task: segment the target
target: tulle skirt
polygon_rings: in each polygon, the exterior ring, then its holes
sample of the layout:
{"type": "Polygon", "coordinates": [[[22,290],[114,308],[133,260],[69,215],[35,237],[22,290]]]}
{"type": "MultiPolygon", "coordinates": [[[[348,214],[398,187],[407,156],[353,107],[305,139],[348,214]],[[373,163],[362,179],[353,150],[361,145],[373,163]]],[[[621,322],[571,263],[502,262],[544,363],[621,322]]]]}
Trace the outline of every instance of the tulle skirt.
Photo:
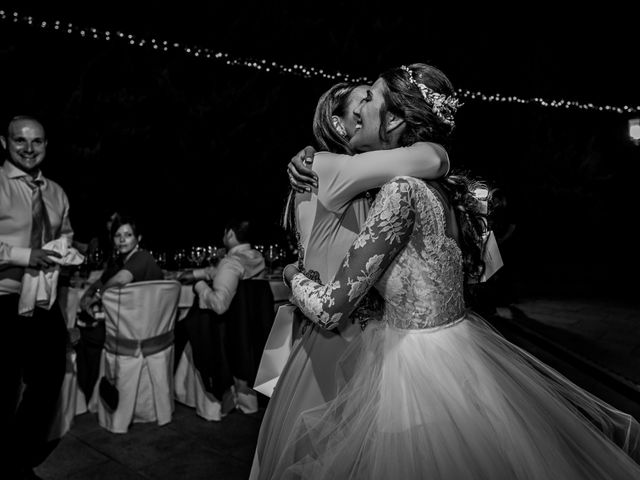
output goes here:
{"type": "Polygon", "coordinates": [[[278,461],[281,457],[296,422],[304,411],[320,406],[336,397],[339,385],[336,372],[344,376],[350,367],[344,362],[341,368],[336,368],[338,361],[343,358],[350,342],[361,336],[360,326],[349,322],[336,331],[327,331],[309,322],[302,328],[303,332],[299,339],[295,342],[288,360],[279,378],[262,420],[251,472],[250,479],[277,479],[274,473],[278,461]]]}
{"type": "Polygon", "coordinates": [[[348,369],[336,399],[301,414],[279,460],[273,478],[282,479],[484,479],[577,479],[640,479],[640,467],[632,458],[639,460],[639,425],[632,417],[599,400],[529,354],[506,340],[481,318],[471,313],[450,326],[423,330],[399,330],[384,324],[372,325],[347,349],[341,361],[348,369]]]}

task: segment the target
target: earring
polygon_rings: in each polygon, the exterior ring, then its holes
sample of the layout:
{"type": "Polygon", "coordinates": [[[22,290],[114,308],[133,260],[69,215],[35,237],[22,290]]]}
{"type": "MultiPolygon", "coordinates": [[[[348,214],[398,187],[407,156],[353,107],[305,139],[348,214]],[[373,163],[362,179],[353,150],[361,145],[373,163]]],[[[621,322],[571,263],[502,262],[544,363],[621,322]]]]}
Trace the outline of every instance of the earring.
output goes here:
{"type": "Polygon", "coordinates": [[[339,135],[345,138],[347,137],[347,133],[344,127],[340,122],[334,120],[333,125],[339,135]]]}

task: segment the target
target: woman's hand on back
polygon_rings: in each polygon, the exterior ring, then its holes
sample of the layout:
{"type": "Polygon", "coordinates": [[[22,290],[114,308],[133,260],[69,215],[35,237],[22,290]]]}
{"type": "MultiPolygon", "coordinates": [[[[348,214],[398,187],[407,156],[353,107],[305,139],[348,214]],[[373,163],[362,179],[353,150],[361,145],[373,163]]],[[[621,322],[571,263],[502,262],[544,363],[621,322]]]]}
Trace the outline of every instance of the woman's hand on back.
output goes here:
{"type": "Polygon", "coordinates": [[[303,193],[306,191],[311,191],[311,187],[317,187],[317,174],[310,168],[313,163],[313,158],[316,151],[313,147],[307,146],[291,159],[287,167],[288,175],[291,187],[298,193],[303,193]]]}

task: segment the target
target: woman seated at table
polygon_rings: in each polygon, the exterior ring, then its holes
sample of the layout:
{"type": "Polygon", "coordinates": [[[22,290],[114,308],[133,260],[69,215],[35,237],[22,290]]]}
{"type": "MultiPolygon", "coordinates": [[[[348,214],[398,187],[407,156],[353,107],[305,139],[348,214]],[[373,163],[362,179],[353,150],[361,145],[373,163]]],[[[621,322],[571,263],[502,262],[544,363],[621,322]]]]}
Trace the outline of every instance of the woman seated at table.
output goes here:
{"type": "Polygon", "coordinates": [[[105,339],[105,323],[96,319],[96,314],[100,309],[100,299],[103,290],[116,286],[123,286],[131,283],[164,279],[163,271],[157,264],[150,253],[140,248],[141,237],[136,222],[132,218],[124,216],[115,219],[111,226],[111,236],[113,240],[115,255],[110,258],[104,271],[99,279],[88,287],[80,302],[82,312],[77,322],[80,332],[80,341],[76,346],[79,384],[88,401],[91,397],[95,384],[98,378],[101,352],[105,339]]]}

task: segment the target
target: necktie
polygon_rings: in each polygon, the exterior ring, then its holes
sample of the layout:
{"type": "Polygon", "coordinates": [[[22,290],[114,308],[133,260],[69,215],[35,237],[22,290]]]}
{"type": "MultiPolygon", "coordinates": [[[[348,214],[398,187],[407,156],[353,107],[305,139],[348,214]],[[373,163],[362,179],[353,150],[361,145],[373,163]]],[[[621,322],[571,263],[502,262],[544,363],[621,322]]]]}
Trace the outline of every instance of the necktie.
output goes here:
{"type": "Polygon", "coordinates": [[[32,226],[30,240],[30,248],[41,248],[44,243],[46,243],[52,239],[50,222],[48,216],[42,195],[41,187],[45,184],[42,179],[32,179],[28,177],[23,177],[32,190],[32,226]]]}

